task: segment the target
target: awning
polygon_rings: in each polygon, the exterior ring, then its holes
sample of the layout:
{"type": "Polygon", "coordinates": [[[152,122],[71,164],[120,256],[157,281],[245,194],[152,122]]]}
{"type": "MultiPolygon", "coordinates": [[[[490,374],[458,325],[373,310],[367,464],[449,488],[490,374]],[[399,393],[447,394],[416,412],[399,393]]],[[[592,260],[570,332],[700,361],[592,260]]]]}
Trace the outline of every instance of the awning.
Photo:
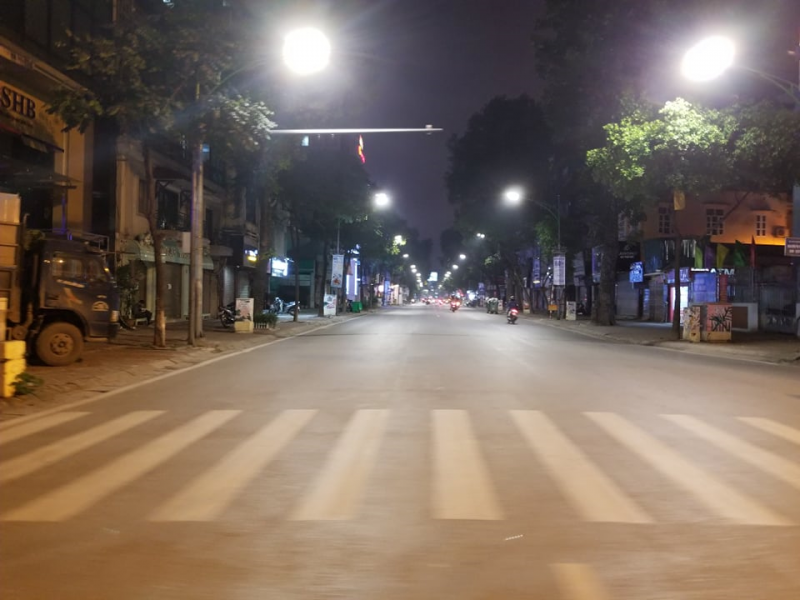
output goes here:
{"type": "Polygon", "coordinates": [[[48,168],[0,155],[0,188],[7,191],[16,192],[39,189],[68,188],[75,188],[80,182],[65,175],[60,174],[48,168]]]}
{"type": "Polygon", "coordinates": [[[9,123],[7,120],[0,118],[0,129],[17,136],[28,146],[43,152],[64,152],[64,149],[59,146],[51,136],[47,130],[42,127],[20,123],[9,123]]]}

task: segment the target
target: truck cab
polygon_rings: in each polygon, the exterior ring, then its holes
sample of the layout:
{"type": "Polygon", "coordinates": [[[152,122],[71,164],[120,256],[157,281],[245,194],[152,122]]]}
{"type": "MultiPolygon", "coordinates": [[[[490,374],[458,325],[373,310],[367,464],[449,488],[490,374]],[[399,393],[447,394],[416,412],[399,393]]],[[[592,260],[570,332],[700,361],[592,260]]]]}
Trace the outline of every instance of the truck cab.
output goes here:
{"type": "Polygon", "coordinates": [[[107,341],[117,334],[119,326],[119,296],[106,262],[105,252],[97,244],[97,236],[62,233],[46,233],[32,230],[26,232],[23,225],[18,233],[13,261],[5,260],[0,266],[0,298],[8,297],[7,324],[10,339],[28,341],[29,353],[34,354],[46,365],[59,366],[71,364],[81,356],[85,341],[107,341]]]}

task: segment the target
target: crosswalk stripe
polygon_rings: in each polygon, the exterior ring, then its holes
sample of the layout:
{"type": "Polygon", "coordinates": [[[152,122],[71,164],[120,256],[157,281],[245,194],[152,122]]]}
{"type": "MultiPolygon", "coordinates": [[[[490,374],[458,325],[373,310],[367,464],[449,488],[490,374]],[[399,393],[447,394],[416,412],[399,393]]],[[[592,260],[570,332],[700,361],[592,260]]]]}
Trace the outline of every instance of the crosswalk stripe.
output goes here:
{"type": "Polygon", "coordinates": [[[356,412],[337,442],[315,483],[311,492],[291,516],[290,520],[347,520],[356,517],[366,486],[367,480],[377,458],[379,447],[385,431],[389,410],[383,409],[363,409],[356,412]]]}
{"type": "MultiPolygon", "coordinates": [[[[86,412],[62,412],[37,419],[39,420],[28,421],[17,426],[5,429],[0,432],[0,445],[6,444],[11,442],[74,420],[90,414],[86,412]]],[[[13,425],[13,420],[8,424],[13,425]]]]}
{"type": "Polygon", "coordinates": [[[686,490],[702,503],[717,514],[738,523],[753,525],[784,526],[794,525],[791,521],[734,489],[712,475],[689,462],[670,448],[620,416],[612,413],[588,412],[584,414],[617,440],[634,452],[664,475],[686,490]]]}
{"type": "Polygon", "coordinates": [[[652,519],[641,509],[606,475],[540,411],[512,410],[510,413],[516,425],[539,460],[543,463],[565,497],[579,514],[587,521],[629,523],[651,523],[652,519]]]}
{"type": "Polygon", "coordinates": [[[756,417],[738,417],[739,420],[761,430],[794,443],[800,445],[800,430],[788,426],[769,419],[756,417]]]}
{"type": "Polygon", "coordinates": [[[662,417],[691,432],[699,437],[725,451],[800,490],[800,465],[745,441],[739,439],[723,431],[702,422],[694,417],[687,415],[662,415],[662,417]]]}
{"type": "Polygon", "coordinates": [[[298,409],[285,411],[244,441],[153,512],[148,519],[152,521],[210,521],[220,516],[237,496],[278,454],[283,448],[291,442],[318,411],[298,409]]]}
{"type": "Polygon", "coordinates": [[[432,416],[433,449],[434,461],[432,509],[433,516],[438,519],[499,520],[503,519],[503,512],[497,498],[487,464],[482,456],[467,412],[463,410],[434,410],[432,416]]]}
{"type": "Polygon", "coordinates": [[[589,565],[577,563],[558,563],[549,565],[556,579],[562,600],[611,600],[611,597],[593,570],[589,565]]]}
{"type": "Polygon", "coordinates": [[[0,482],[5,483],[24,476],[62,460],[96,444],[161,415],[165,411],[136,411],[90,429],[57,441],[0,464],[0,482]]]}
{"type": "Polygon", "coordinates": [[[218,410],[205,413],[185,424],[143,445],[99,468],[0,516],[1,521],[35,521],[58,522],[75,516],[136,479],[143,476],[239,414],[241,410],[218,410]]]}

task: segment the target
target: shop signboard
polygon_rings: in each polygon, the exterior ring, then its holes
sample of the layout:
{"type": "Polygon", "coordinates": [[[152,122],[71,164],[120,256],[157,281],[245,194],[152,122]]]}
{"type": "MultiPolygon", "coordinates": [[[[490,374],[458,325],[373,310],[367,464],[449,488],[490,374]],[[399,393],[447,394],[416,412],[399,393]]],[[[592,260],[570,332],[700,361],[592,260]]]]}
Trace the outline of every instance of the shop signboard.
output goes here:
{"type": "Polygon", "coordinates": [[[785,241],[785,251],[784,249],[785,256],[794,257],[800,257],[800,237],[787,237],[785,241]]]}
{"type": "Polygon", "coordinates": [[[342,288],[343,278],[344,255],[338,254],[334,254],[332,262],[331,287],[334,288],[342,288]]]}

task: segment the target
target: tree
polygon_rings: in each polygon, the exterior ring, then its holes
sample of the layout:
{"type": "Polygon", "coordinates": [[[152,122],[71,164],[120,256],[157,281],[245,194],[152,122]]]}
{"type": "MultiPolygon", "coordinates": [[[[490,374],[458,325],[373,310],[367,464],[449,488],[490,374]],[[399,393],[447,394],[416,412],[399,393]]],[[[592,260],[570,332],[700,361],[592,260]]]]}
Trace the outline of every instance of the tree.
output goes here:
{"type": "MultiPolygon", "coordinates": [[[[619,122],[606,125],[606,145],[588,152],[587,162],[597,180],[609,188],[615,196],[627,202],[622,212],[635,213],[644,205],[674,198],[673,210],[681,208],[686,194],[696,194],[721,189],[729,180],[732,173],[732,157],[726,145],[735,126],[731,116],[693,105],[680,98],[668,103],[655,114],[640,107],[634,108],[619,122]]],[[[675,240],[674,270],[676,285],[680,283],[680,250],[682,246],[682,236],[676,220],[672,218],[675,240]]],[[[673,330],[678,336],[680,324],[680,294],[676,292],[673,316],[673,330]]]]}
{"type": "Polygon", "coordinates": [[[548,173],[551,148],[549,127],[545,123],[543,110],[534,100],[526,96],[510,99],[503,97],[494,98],[482,110],[471,117],[465,133],[459,137],[452,137],[449,143],[450,164],[446,178],[449,201],[456,206],[456,227],[468,239],[474,238],[477,233],[485,234],[484,246],[496,255],[508,272],[512,285],[522,288],[522,266],[518,259],[518,251],[533,246],[535,238],[534,222],[549,214],[539,206],[555,206],[555,198],[549,196],[548,173]],[[519,206],[513,207],[503,204],[503,193],[511,187],[521,188],[524,199],[519,206]]]}
{"type": "MultiPolygon", "coordinates": [[[[65,88],[57,93],[50,110],[60,116],[69,128],[87,129],[93,121],[108,121],[117,133],[142,148],[149,202],[148,219],[156,260],[156,299],[154,345],[164,347],[166,336],[164,297],[166,290],[162,253],[163,233],[157,228],[157,208],[152,150],[163,136],[179,139],[190,134],[194,150],[195,170],[202,168],[202,139],[212,139],[220,149],[238,153],[259,150],[268,138],[271,112],[265,105],[238,94],[232,87],[223,84],[222,75],[235,64],[237,34],[233,19],[212,19],[209,7],[189,2],[175,2],[148,12],[124,14],[103,35],[76,37],[69,51],[70,63],[67,67],[84,83],[83,89],[65,88]]],[[[190,326],[190,343],[194,343],[198,328],[190,326]]],[[[202,193],[202,179],[195,180],[195,190],[202,193]]],[[[195,204],[193,219],[203,219],[195,204]]],[[[202,294],[193,288],[193,298],[202,298],[202,294]]]]}
{"type": "MultiPolygon", "coordinates": [[[[311,147],[305,155],[297,157],[285,170],[278,174],[278,201],[289,216],[289,225],[292,236],[293,252],[298,252],[301,234],[310,239],[319,247],[323,260],[321,271],[323,275],[327,272],[328,260],[332,245],[338,234],[341,239],[341,225],[362,219],[369,209],[371,187],[366,172],[357,156],[337,149],[311,147]]],[[[324,282],[319,288],[319,304],[321,312],[325,287],[324,282]]],[[[299,301],[299,284],[296,284],[296,301],[299,301]]],[[[348,251],[352,248],[343,247],[348,251]]]]}
{"type": "MultiPolygon", "coordinates": [[[[675,96],[666,87],[677,84],[674,74],[686,42],[712,23],[719,29],[740,28],[742,23],[754,24],[753,30],[771,32],[783,30],[779,23],[787,16],[789,3],[779,0],[756,4],[745,0],[701,0],[679,4],[666,0],[546,0],[545,12],[534,26],[533,38],[538,75],[544,83],[543,104],[555,143],[553,181],[565,203],[573,207],[583,227],[583,237],[589,246],[603,246],[603,259],[594,320],[601,324],[612,324],[617,249],[617,217],[626,204],[593,178],[585,163],[586,152],[605,143],[604,125],[619,120],[625,113],[625,97],[646,97],[654,102],[675,96]]],[[[782,40],[770,33],[756,44],[767,55],[779,56],[785,51],[774,47],[782,40]]],[[[763,92],[775,92],[764,87],[763,92]]],[[[756,58],[755,67],[762,63],[756,58]]]]}

